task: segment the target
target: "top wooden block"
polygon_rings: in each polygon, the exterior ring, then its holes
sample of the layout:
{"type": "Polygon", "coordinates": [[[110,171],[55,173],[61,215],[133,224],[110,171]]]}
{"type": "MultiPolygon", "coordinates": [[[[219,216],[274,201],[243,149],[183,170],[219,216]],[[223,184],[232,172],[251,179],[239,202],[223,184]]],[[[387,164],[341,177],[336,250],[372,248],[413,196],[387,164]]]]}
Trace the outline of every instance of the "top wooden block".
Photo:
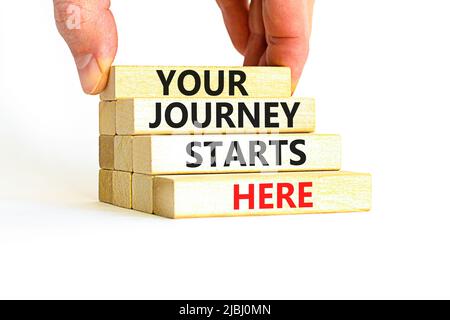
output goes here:
{"type": "Polygon", "coordinates": [[[102,100],[111,101],[121,99],[170,97],[175,98],[186,97],[203,98],[210,97],[233,98],[246,97],[259,98],[275,97],[282,98],[291,96],[291,73],[289,68],[285,67],[171,67],[129,66],[113,66],[110,72],[108,84],[105,90],[101,95],[102,100]]]}

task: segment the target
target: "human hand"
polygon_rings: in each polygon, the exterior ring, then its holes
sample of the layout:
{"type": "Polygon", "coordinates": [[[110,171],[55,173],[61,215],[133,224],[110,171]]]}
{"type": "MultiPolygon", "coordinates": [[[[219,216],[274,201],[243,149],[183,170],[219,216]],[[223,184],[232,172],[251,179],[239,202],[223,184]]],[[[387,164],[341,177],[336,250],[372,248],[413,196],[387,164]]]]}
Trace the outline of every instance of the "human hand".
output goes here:
{"type": "Polygon", "coordinates": [[[107,83],[109,71],[116,55],[118,44],[117,30],[114,18],[110,10],[110,0],[53,0],[54,4],[55,18],[58,30],[67,43],[74,57],[78,71],[82,87],[85,93],[90,94],[98,94],[103,91],[107,83]]]}
{"type": "Polygon", "coordinates": [[[291,68],[292,76],[292,91],[294,91],[303,70],[309,51],[309,41],[311,30],[314,0],[252,0],[249,7],[248,0],[216,0],[222,11],[227,30],[236,49],[245,56],[244,65],[249,66],[255,65],[264,66],[286,66],[291,68]]]}
{"type": "MultiPolygon", "coordinates": [[[[227,28],[233,43],[237,50],[245,55],[244,65],[262,65],[289,66],[292,70],[293,90],[296,86],[308,54],[308,46],[311,27],[312,11],[314,0],[252,0],[250,7],[247,0],[217,0],[222,10],[227,28]]],[[[55,18],[58,29],[70,48],[75,60],[83,90],[88,94],[97,94],[103,91],[107,83],[109,70],[114,60],[117,50],[118,43],[116,26],[114,18],[110,10],[110,0],[54,0],[55,18]]]]}

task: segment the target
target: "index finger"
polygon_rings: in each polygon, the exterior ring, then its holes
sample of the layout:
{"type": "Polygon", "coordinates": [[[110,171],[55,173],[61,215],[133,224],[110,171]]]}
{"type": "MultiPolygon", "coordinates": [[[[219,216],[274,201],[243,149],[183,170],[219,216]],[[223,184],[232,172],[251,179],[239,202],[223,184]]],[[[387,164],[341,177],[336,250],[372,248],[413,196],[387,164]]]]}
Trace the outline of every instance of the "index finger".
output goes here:
{"type": "Polygon", "coordinates": [[[248,0],[216,0],[222,12],[225,24],[233,44],[238,51],[243,55],[246,51],[249,34],[249,28],[248,24],[249,14],[249,5],[248,0]]]}
{"type": "Polygon", "coordinates": [[[294,91],[300,77],[309,52],[309,40],[311,32],[312,17],[314,0],[263,0],[263,16],[266,33],[266,40],[268,45],[265,57],[265,64],[276,66],[287,66],[291,68],[292,74],[292,90],[294,91]]]}

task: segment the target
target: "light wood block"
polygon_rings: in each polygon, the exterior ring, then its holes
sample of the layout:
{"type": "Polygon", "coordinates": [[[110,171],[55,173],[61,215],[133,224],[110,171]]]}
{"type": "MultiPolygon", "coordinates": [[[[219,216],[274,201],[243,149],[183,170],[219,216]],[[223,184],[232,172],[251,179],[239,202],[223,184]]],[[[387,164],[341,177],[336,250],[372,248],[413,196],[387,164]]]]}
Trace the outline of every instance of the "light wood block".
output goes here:
{"type": "Polygon", "coordinates": [[[99,127],[100,135],[116,135],[116,102],[108,102],[102,101],[99,105],[99,127]]]}
{"type": "Polygon", "coordinates": [[[131,209],[132,205],[132,177],[131,173],[117,171],[107,170],[99,170],[99,199],[100,201],[124,208],[131,209]]]}
{"type": "Polygon", "coordinates": [[[100,136],[99,139],[99,164],[102,169],[114,170],[114,162],[115,157],[114,150],[115,150],[114,145],[114,136],[100,136]]]}
{"type": "Polygon", "coordinates": [[[115,154],[114,166],[115,170],[131,172],[133,171],[133,137],[129,136],[115,136],[114,143],[114,156],[115,154]]]}
{"type": "MultiPolygon", "coordinates": [[[[362,173],[340,172],[308,172],[297,173],[257,174],[241,174],[161,176],[154,178],[154,212],[158,215],[170,218],[181,218],[270,215],[293,214],[326,213],[368,211],[371,207],[371,175],[362,173]]],[[[147,200],[152,202],[152,197],[147,200]]]]}
{"type": "Polygon", "coordinates": [[[131,172],[133,171],[133,155],[132,151],[133,143],[132,144],[133,138],[132,136],[99,136],[99,156],[100,168],[104,169],[124,171],[131,172]]]}
{"type": "Polygon", "coordinates": [[[113,171],[109,170],[100,170],[99,173],[99,200],[102,202],[106,203],[113,204],[113,171]]]}
{"type": "Polygon", "coordinates": [[[165,174],[219,173],[232,172],[294,171],[327,170],[339,170],[341,165],[341,141],[339,135],[297,134],[263,135],[252,135],[202,135],[144,136],[134,136],[133,141],[133,172],[152,175],[165,174]],[[236,158],[230,160],[230,155],[236,158]]]}
{"type": "Polygon", "coordinates": [[[193,99],[185,98],[179,99],[163,98],[161,99],[140,99],[120,100],[116,101],[116,119],[111,118],[112,111],[105,107],[102,110],[106,113],[100,118],[115,121],[116,133],[120,135],[191,134],[254,133],[298,133],[313,132],[315,128],[315,100],[310,98],[270,99],[253,99],[247,98],[222,100],[224,99],[193,99]]]}
{"type": "Polygon", "coordinates": [[[153,213],[153,176],[138,174],[132,174],[132,209],[151,214],[153,213]]]}
{"type": "Polygon", "coordinates": [[[283,67],[187,67],[113,66],[110,72],[108,84],[105,90],[101,95],[101,100],[113,100],[135,98],[172,97],[170,98],[189,97],[196,98],[213,96],[225,98],[234,97],[291,97],[291,73],[289,68],[283,67]]]}
{"type": "Polygon", "coordinates": [[[132,207],[132,176],[129,172],[113,171],[113,204],[121,207],[131,209],[132,207]]]}

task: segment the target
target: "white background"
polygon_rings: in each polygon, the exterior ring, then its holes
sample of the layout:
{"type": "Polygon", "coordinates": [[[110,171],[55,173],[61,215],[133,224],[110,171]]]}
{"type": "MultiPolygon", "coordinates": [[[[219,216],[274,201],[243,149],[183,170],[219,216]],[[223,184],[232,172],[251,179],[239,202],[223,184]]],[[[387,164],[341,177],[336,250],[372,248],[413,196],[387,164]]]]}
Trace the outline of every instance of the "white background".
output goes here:
{"type": "MultiPolygon", "coordinates": [[[[344,144],[344,169],[372,172],[374,180],[374,207],[371,213],[173,221],[120,209],[97,203],[97,181],[98,97],[83,96],[69,51],[54,27],[52,1],[1,1],[0,9],[0,298],[381,298],[450,298],[450,259],[449,158],[450,2],[443,0],[317,1],[310,59],[296,95],[317,97],[319,133],[342,133],[344,144]]],[[[127,1],[112,0],[121,42],[116,64],[178,65],[239,65],[242,59],[231,46],[214,0],[127,1]]]]}

